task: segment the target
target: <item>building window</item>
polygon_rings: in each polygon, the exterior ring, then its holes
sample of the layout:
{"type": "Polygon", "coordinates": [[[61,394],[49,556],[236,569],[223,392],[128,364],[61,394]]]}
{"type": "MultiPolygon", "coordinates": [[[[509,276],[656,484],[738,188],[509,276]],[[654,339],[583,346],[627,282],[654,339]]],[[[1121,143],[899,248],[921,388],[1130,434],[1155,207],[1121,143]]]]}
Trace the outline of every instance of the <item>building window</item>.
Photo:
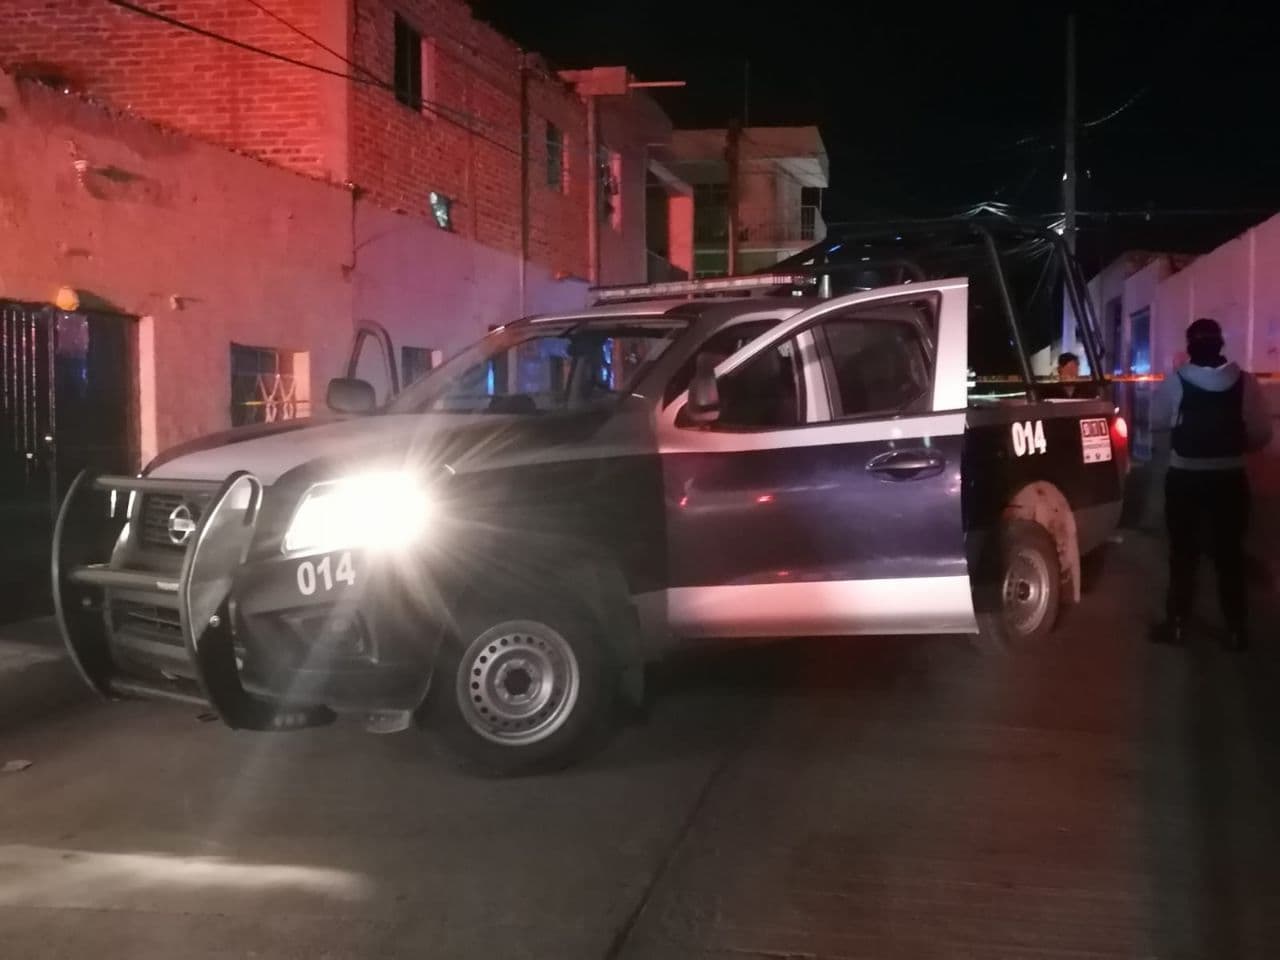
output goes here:
{"type": "Polygon", "coordinates": [[[453,227],[452,220],[452,211],[453,201],[450,197],[432,190],[429,194],[429,202],[433,218],[440,228],[452,231],[453,227]]]}
{"type": "Polygon", "coordinates": [[[694,234],[695,242],[702,244],[728,243],[728,189],[726,184],[695,184],[694,189],[694,234]]]}
{"type": "Polygon", "coordinates": [[[309,393],[309,354],[232,343],[230,350],[231,382],[231,426],[276,422],[308,416],[310,412],[309,393]]]}
{"type": "Polygon", "coordinates": [[[401,348],[401,381],[402,387],[406,387],[418,381],[438,364],[438,352],[429,348],[405,346],[401,348]]]}
{"type": "Polygon", "coordinates": [[[599,215],[601,222],[608,222],[614,230],[620,230],[622,218],[621,193],[621,155],[601,145],[597,158],[599,215]]]}
{"type": "Polygon", "coordinates": [[[395,64],[394,87],[396,100],[419,111],[422,107],[423,93],[423,47],[421,34],[397,14],[394,25],[394,48],[395,64]]]}
{"type": "Polygon", "coordinates": [[[1128,349],[1127,373],[1131,375],[1147,375],[1152,372],[1151,357],[1151,308],[1145,307],[1130,315],[1130,335],[1128,349]]]}
{"type": "Polygon", "coordinates": [[[564,171],[565,167],[565,145],[564,134],[555,124],[548,122],[546,126],[546,184],[549,188],[563,192],[565,185],[564,171]]]}

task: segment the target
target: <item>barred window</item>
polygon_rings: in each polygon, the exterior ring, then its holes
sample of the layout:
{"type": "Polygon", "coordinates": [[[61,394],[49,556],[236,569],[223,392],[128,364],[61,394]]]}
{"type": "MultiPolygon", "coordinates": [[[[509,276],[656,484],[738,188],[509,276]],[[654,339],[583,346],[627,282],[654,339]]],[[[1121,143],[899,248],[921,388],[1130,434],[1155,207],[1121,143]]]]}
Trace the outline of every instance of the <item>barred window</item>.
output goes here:
{"type": "Polygon", "coordinates": [[[232,343],[231,348],[231,425],[236,426],[283,421],[310,415],[309,386],[309,355],[262,347],[250,346],[232,343]]]}

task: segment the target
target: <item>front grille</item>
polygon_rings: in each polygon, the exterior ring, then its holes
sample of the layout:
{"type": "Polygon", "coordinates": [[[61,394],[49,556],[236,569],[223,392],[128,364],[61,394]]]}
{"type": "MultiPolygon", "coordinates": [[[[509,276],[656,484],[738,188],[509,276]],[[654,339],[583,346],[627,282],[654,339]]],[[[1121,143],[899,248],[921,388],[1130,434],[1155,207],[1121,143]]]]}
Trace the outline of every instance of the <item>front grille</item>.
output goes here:
{"type": "Polygon", "coordinates": [[[133,633],[152,641],[184,647],[178,610],[171,609],[133,601],[115,600],[111,602],[112,622],[117,631],[133,633]]]}
{"type": "Polygon", "coordinates": [[[175,510],[185,505],[193,522],[198,522],[208,501],[186,498],[172,494],[148,494],[142,498],[139,529],[141,541],[144,545],[182,551],[187,543],[175,543],[170,534],[170,519],[175,510]]]}

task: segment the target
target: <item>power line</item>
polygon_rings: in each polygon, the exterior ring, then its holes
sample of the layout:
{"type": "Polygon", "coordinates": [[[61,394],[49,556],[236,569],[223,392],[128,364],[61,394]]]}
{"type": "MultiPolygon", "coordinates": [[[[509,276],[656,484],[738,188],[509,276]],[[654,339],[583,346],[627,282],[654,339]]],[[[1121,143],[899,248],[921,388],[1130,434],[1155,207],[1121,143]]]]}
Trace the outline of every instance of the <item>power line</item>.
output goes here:
{"type": "Polygon", "coordinates": [[[312,70],[336,77],[353,80],[358,80],[347,73],[304,61],[241,41],[174,18],[162,13],[145,8],[125,0],[105,0],[110,4],[192,33],[236,47],[245,51],[264,56],[296,66],[312,70]]]}
{"type": "Polygon", "coordinates": [[[257,0],[245,0],[250,4],[285,27],[354,69],[363,72],[376,82],[378,78],[368,70],[327,45],[311,34],[298,27],[257,0]]]}
{"type": "MultiPolygon", "coordinates": [[[[395,85],[335,50],[256,0],[247,0],[250,4],[353,69],[364,73],[363,77],[308,62],[236,39],[125,0],[106,0],[111,4],[188,32],[255,54],[358,84],[375,87],[398,95],[395,85]]],[[[481,132],[475,125],[482,125],[496,131],[506,132],[501,125],[469,112],[420,96],[414,103],[406,105],[427,111],[478,138],[514,156],[520,156],[521,150],[481,132]]],[[[452,35],[444,34],[447,39],[494,65],[504,68],[508,67],[452,35]]],[[[567,152],[591,162],[586,146],[572,148],[566,145],[561,146],[567,152]]],[[[516,141],[526,145],[535,142],[533,137],[516,134],[516,141]]]]}
{"type": "MultiPolygon", "coordinates": [[[[368,69],[325,44],[313,35],[301,29],[282,16],[271,10],[257,0],[245,0],[287,28],[353,68],[368,75],[378,82],[379,78],[368,69]]],[[[478,48],[454,34],[440,30],[437,23],[432,25],[431,36],[445,39],[474,56],[497,68],[505,73],[512,65],[483,52],[478,48]]],[[[515,99],[519,94],[508,86],[503,92],[515,99]]]]}
{"type": "MultiPolygon", "coordinates": [[[[352,60],[265,6],[257,0],[245,0],[250,4],[285,27],[336,58],[353,69],[366,75],[372,85],[394,91],[394,85],[389,83],[367,68],[352,60]]],[[[445,119],[451,119],[443,116],[442,111],[451,112],[460,117],[498,129],[498,125],[485,120],[481,117],[456,108],[448,107],[441,103],[420,98],[418,103],[445,119]]],[[[462,122],[458,120],[458,125],[463,126],[462,122]]]]}
{"type": "Polygon", "coordinates": [[[1103,219],[1114,218],[1132,218],[1149,219],[1163,217],[1237,217],[1266,216],[1274,215],[1276,210],[1272,207],[1248,208],[1150,209],[1080,211],[1079,216],[1103,219]]]}
{"type": "MultiPolygon", "coordinates": [[[[177,28],[254,54],[333,77],[368,86],[374,86],[393,93],[397,90],[394,85],[372,74],[367,78],[305,61],[239,40],[146,8],[125,0],[105,0],[110,4],[177,28]]],[[[415,104],[419,109],[426,109],[435,115],[486,142],[517,157],[521,151],[491,137],[449,114],[453,113],[485,124],[484,119],[420,97],[415,104]]]]}
{"type": "Polygon", "coordinates": [[[1149,82],[1141,88],[1128,99],[1115,109],[1104,115],[1091,121],[1080,124],[1081,128],[1093,128],[1109,121],[1122,113],[1131,107],[1152,88],[1149,82]]]}

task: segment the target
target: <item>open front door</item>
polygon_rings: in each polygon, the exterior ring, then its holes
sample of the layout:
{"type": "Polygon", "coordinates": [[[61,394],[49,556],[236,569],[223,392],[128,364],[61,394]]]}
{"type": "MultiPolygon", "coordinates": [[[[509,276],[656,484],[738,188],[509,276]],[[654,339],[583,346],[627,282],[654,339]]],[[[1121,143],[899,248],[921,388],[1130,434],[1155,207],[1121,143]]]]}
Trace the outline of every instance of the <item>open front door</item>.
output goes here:
{"type": "Polygon", "coordinates": [[[673,631],[686,636],[838,635],[976,632],[961,510],[961,465],[966,417],[967,282],[951,280],[881,289],[824,302],[780,324],[718,365],[719,419],[700,427],[685,410],[686,394],[664,409],[660,421],[670,549],[668,611],[673,631]]]}

